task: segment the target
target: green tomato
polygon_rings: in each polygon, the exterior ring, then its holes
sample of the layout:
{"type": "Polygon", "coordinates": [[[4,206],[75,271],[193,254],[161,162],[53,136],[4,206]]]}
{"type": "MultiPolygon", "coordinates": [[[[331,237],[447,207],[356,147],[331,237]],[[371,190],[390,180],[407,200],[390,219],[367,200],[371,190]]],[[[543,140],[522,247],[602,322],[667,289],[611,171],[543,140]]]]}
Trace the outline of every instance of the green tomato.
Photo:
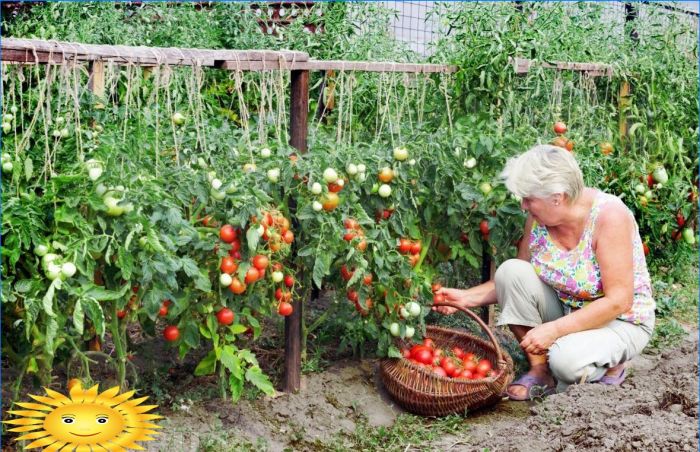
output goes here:
{"type": "Polygon", "coordinates": [[[487,195],[492,191],[492,187],[490,183],[486,182],[484,182],[479,185],[479,188],[482,193],[482,194],[487,195]]]}
{"type": "Polygon", "coordinates": [[[397,337],[400,335],[400,325],[396,322],[394,322],[390,324],[389,329],[392,336],[397,337]]]}
{"type": "Polygon", "coordinates": [[[338,178],[337,172],[332,168],[326,168],[323,173],[323,178],[327,183],[331,183],[335,182],[338,178]]]}
{"type": "Polygon", "coordinates": [[[225,199],[227,193],[219,191],[212,188],[210,191],[210,194],[213,199],[221,201],[221,200],[225,199]]]}
{"type": "Polygon", "coordinates": [[[684,228],[682,231],[682,236],[685,242],[690,245],[694,245],[696,241],[695,235],[693,230],[690,228],[684,228]]]}
{"type": "Polygon", "coordinates": [[[392,191],[391,187],[387,184],[382,184],[378,189],[378,193],[380,197],[386,198],[390,196],[392,191]]]}
{"type": "Polygon", "coordinates": [[[663,166],[659,166],[654,169],[653,173],[653,177],[654,181],[655,181],[662,184],[666,184],[668,181],[668,175],[664,167],[663,166]]]}
{"type": "Polygon", "coordinates": [[[412,301],[406,304],[406,308],[408,312],[411,317],[416,317],[420,316],[421,312],[421,308],[419,304],[416,302],[412,301]]]}
{"type": "Polygon", "coordinates": [[[60,257],[56,254],[52,253],[46,253],[42,258],[42,266],[46,267],[51,263],[60,257]]]}
{"type": "Polygon", "coordinates": [[[415,328],[411,326],[406,326],[405,337],[409,339],[413,337],[415,333],[415,328]]]}
{"type": "Polygon", "coordinates": [[[7,162],[2,163],[2,171],[5,173],[11,173],[13,170],[13,163],[9,161],[5,161],[7,162]]]}
{"type": "Polygon", "coordinates": [[[317,195],[321,193],[322,191],[322,187],[320,183],[316,182],[314,182],[311,187],[310,190],[312,193],[317,195]]]}
{"type": "Polygon", "coordinates": [[[8,122],[2,122],[2,129],[5,134],[7,134],[11,132],[12,130],[12,125],[8,122]]]}
{"type": "Polygon", "coordinates": [[[402,147],[395,147],[393,151],[393,156],[395,160],[400,161],[405,161],[408,157],[408,152],[406,148],[402,147]]]}
{"type": "Polygon", "coordinates": [[[40,244],[35,247],[34,252],[37,256],[41,257],[45,256],[48,253],[49,249],[46,245],[40,244]]]}
{"type": "Polygon", "coordinates": [[[61,266],[56,265],[52,263],[51,263],[46,271],[46,277],[50,280],[52,281],[58,278],[62,275],[61,270],[61,266]]]}
{"type": "Polygon", "coordinates": [[[223,273],[220,276],[219,281],[221,286],[223,287],[227,287],[231,285],[233,280],[231,276],[229,274],[223,273]]]}
{"type": "Polygon", "coordinates": [[[61,270],[60,270],[63,277],[68,278],[72,277],[76,272],[77,270],[76,266],[71,262],[66,262],[61,265],[61,270]]]}
{"type": "Polygon", "coordinates": [[[176,125],[182,125],[186,122],[186,118],[182,113],[178,112],[177,112],[172,115],[172,122],[176,125]]]}

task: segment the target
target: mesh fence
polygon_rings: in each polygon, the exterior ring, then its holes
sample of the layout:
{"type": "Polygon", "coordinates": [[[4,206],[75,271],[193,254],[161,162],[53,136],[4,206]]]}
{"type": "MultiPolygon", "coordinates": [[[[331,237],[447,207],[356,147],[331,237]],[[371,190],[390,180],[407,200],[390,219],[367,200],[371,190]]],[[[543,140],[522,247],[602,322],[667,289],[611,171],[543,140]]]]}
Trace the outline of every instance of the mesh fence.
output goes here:
{"type": "MultiPolygon", "coordinates": [[[[437,11],[437,7],[443,12],[450,9],[464,7],[459,1],[451,3],[428,1],[384,1],[385,6],[390,10],[394,11],[395,15],[390,25],[395,37],[406,44],[409,48],[417,53],[426,57],[432,54],[432,44],[438,40],[440,36],[449,33],[448,25],[440,16],[437,11]]],[[[650,30],[661,28],[671,20],[685,21],[697,30],[698,24],[697,2],[633,2],[634,12],[630,11],[625,2],[611,1],[603,3],[605,10],[603,17],[616,32],[624,33],[626,17],[630,14],[635,14],[641,29],[650,30]]],[[[577,5],[564,5],[574,11],[577,5]]],[[[686,39],[695,40],[691,35],[686,39]]]]}

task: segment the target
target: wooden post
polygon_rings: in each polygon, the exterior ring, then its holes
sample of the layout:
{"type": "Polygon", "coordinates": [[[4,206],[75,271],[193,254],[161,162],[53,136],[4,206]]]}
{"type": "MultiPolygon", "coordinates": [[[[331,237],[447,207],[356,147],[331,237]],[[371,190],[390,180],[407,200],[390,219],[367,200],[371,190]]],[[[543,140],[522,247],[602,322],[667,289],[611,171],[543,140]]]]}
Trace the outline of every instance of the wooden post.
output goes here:
{"type": "Polygon", "coordinates": [[[89,65],[89,76],[88,87],[91,92],[96,96],[100,98],[104,98],[105,87],[105,83],[104,62],[99,60],[94,60],[89,65]]]}
{"type": "Polygon", "coordinates": [[[625,148],[628,129],[627,112],[631,101],[630,97],[631,91],[630,83],[625,80],[620,86],[618,103],[619,115],[619,130],[621,143],[625,148]]]}
{"type": "MultiPolygon", "coordinates": [[[[292,70],[291,75],[290,126],[290,144],[302,153],[307,152],[309,85],[309,70],[292,70]]],[[[293,313],[285,319],[285,374],[283,388],[285,392],[295,392],[300,389],[301,379],[301,354],[302,332],[303,300],[295,300],[293,313]]],[[[294,212],[297,206],[290,203],[290,211],[294,212]]]]}

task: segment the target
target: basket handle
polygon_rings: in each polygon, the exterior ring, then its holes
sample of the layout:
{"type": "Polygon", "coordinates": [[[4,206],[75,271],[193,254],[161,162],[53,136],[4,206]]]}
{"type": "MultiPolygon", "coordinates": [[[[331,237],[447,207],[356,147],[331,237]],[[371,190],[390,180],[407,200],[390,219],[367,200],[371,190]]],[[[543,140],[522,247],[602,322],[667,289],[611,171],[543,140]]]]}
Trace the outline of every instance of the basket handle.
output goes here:
{"type": "Polygon", "coordinates": [[[468,309],[462,306],[453,303],[445,302],[435,302],[432,306],[444,306],[454,308],[466,314],[480,326],[486,333],[489,339],[493,344],[496,351],[498,363],[505,367],[505,361],[503,357],[502,351],[498,343],[490,329],[481,319],[481,318],[468,309]]]}

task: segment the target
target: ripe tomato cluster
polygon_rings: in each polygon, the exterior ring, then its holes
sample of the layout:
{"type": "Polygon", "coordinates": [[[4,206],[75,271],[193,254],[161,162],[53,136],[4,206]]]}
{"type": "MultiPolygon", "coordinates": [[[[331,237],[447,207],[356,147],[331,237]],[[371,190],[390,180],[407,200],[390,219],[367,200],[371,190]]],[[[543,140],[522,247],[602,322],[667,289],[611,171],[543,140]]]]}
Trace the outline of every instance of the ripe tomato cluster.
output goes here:
{"type": "Polygon", "coordinates": [[[358,251],[363,252],[365,251],[367,246],[367,242],[365,238],[365,234],[363,229],[355,219],[351,218],[346,218],[344,221],[345,232],[343,236],[343,240],[350,242],[356,241],[355,247],[358,251]]]}
{"type": "Polygon", "coordinates": [[[409,255],[409,262],[412,267],[416,266],[420,258],[420,253],[422,249],[421,241],[413,241],[407,238],[400,238],[398,243],[397,248],[400,253],[409,255]]]}
{"type": "Polygon", "coordinates": [[[413,345],[410,349],[406,348],[402,350],[402,356],[414,364],[427,369],[440,376],[444,377],[474,380],[478,380],[492,376],[494,373],[491,361],[486,358],[482,358],[471,352],[466,352],[461,348],[456,346],[448,351],[436,346],[434,341],[430,338],[425,338],[422,343],[413,345]]]}

